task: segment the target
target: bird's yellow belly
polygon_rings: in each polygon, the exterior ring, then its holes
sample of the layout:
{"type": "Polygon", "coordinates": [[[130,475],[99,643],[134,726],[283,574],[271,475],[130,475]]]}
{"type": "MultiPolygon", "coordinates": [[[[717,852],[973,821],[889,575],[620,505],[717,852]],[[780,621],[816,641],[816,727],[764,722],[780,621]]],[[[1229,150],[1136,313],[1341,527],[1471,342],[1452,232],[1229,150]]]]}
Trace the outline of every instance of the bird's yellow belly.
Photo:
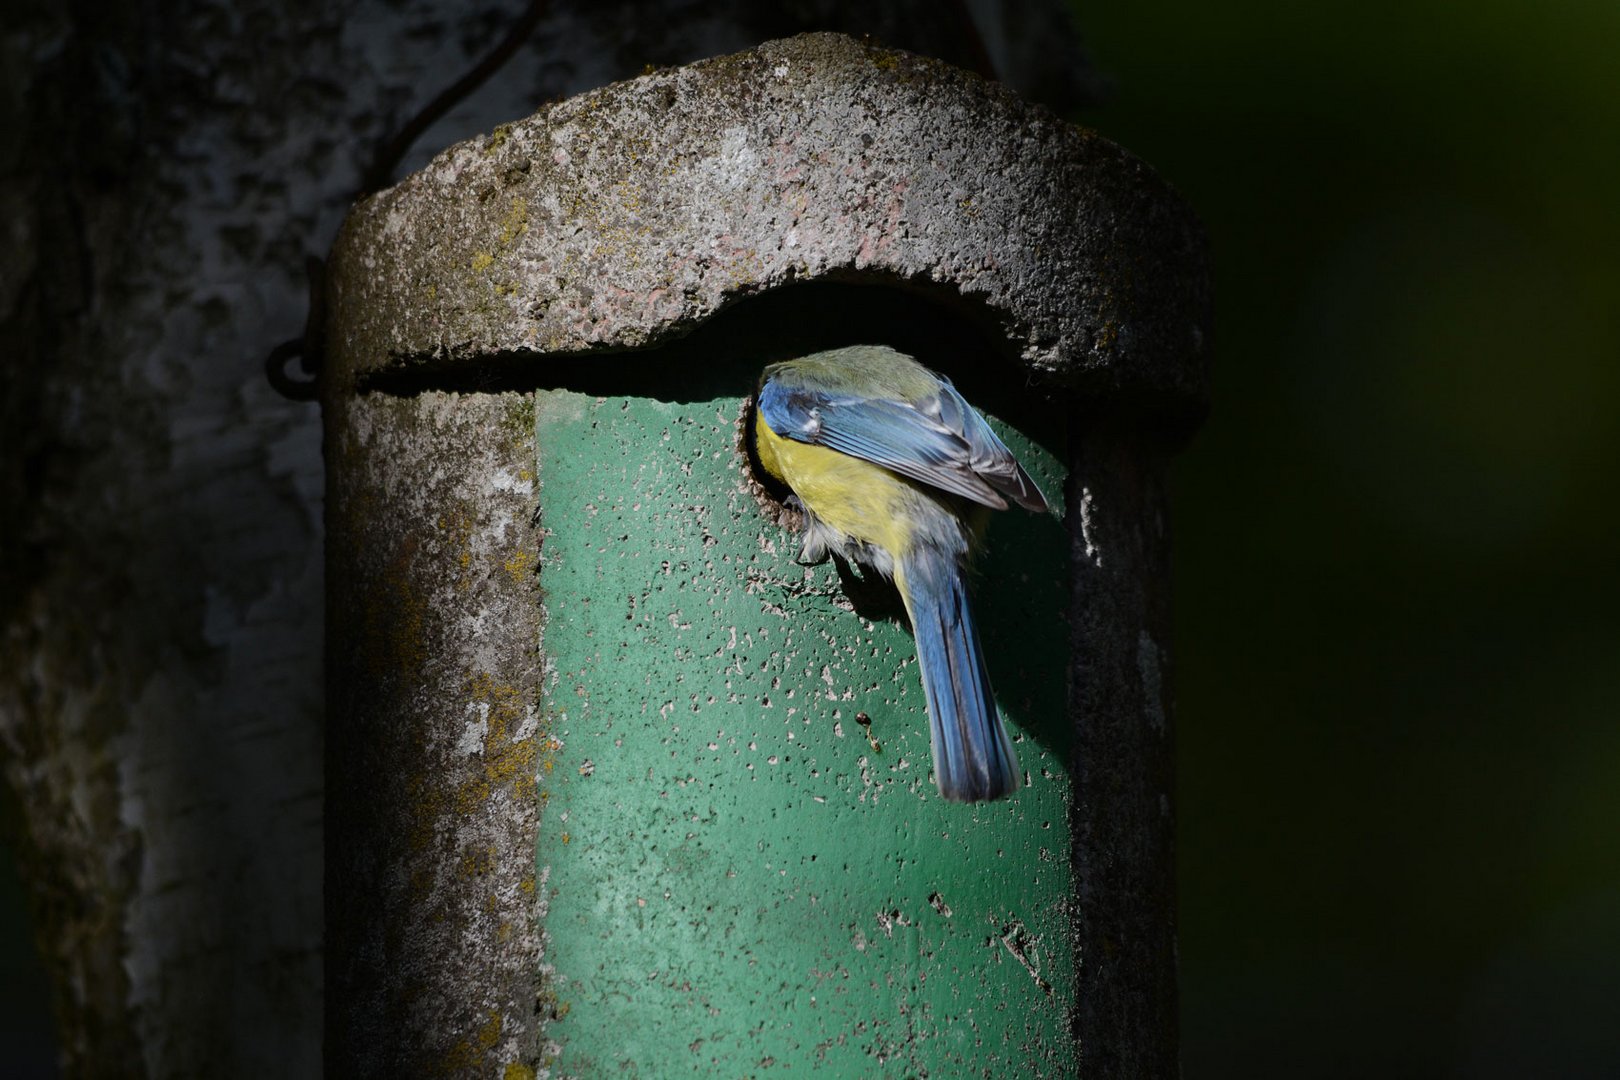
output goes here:
{"type": "Polygon", "coordinates": [[[934,501],[914,483],[884,468],[840,452],[779,437],[760,417],[756,421],[756,444],[763,467],[787,484],[805,505],[824,524],[848,536],[898,555],[910,548],[913,527],[922,503],[934,501]]]}

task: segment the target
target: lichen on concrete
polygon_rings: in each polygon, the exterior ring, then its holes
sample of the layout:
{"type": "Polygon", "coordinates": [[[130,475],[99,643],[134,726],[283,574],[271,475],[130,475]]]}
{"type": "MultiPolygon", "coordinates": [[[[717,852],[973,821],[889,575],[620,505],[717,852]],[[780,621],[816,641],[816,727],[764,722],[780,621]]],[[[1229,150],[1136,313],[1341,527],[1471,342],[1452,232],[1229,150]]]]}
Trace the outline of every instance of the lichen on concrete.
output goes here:
{"type": "Polygon", "coordinates": [[[335,464],[330,532],[334,560],[329,671],[334,704],[327,748],[334,782],[329,794],[328,905],[329,1050],[362,1075],[432,1064],[435,1075],[486,1075],[534,1061],[539,1043],[534,1014],[539,955],[534,918],[535,773],[544,737],[538,712],[540,610],[536,596],[532,406],[527,396],[427,394],[409,398],[366,394],[334,405],[328,454],[335,464]]]}
{"type": "Polygon", "coordinates": [[[958,298],[1011,344],[1010,352],[1031,370],[1078,389],[1134,394],[1196,412],[1204,391],[1209,296],[1201,231],[1191,213],[1163,181],[1122,149],[990,83],[937,61],[868,46],[839,35],[811,34],[609,86],[556,103],[487,137],[451,146],[425,169],[356,209],[334,251],[335,377],[341,384],[383,371],[444,370],[502,353],[563,354],[645,347],[680,336],[733,301],[797,282],[826,279],[914,282],[958,298]]]}
{"type": "MultiPolygon", "coordinates": [[[[615,1065],[682,1052],[720,1067],[735,1053],[832,1055],[850,1066],[1037,1062],[1050,1075],[1171,1075],[1175,1062],[1165,583],[1161,436],[1134,428],[1143,409],[1185,421],[1204,407],[1210,299],[1201,230],[1171,189],[1120,148],[947,65],[829,35],[809,35],[591,91],[444,152],[419,173],[358,207],[333,253],[326,399],[331,489],[334,778],[331,832],[332,1063],[483,1075],[534,1067],[595,1076],[627,1025],[614,1003],[656,994],[708,1024],[720,980],[754,1028],[717,1027],[700,1050],[670,1010],[615,1065]],[[1052,616],[1042,638],[1057,658],[1002,685],[1032,774],[1021,800],[964,811],[1001,822],[974,833],[930,792],[918,687],[899,624],[863,615],[834,573],[794,567],[783,515],[737,453],[735,419],[760,365],[799,328],[781,313],[830,312],[847,325],[860,306],[886,341],[898,322],[941,321],[965,376],[1003,385],[1017,430],[1041,383],[1043,438],[1028,430],[1065,527],[1046,519],[1052,551],[1014,543],[1052,616]],[[924,850],[859,876],[851,917],[782,906],[829,897],[793,859],[812,814],[867,857],[889,850],[861,839],[880,804],[924,850]],[[735,911],[714,909],[693,859],[735,838],[712,808],[730,783],[775,798],[749,842],[777,844],[763,861],[739,847],[734,875],[792,887],[763,907],[764,884],[726,885],[735,911]],[[757,933],[698,984],[641,955],[643,921],[665,919],[674,933],[752,925],[757,933]],[[865,972],[872,998],[841,1014],[794,980],[819,976],[772,950],[784,920],[830,971],[865,972]],[[863,698],[888,711],[881,740],[858,727],[863,698]],[[602,948],[604,899],[612,891],[622,939],[602,948]],[[978,895],[948,880],[959,862],[990,884],[978,895]],[[878,990],[914,972],[934,985],[892,997],[878,990]],[[618,819],[627,811],[667,834],[655,844],[618,819]],[[758,970],[778,972],[767,994],[747,984],[758,970]],[[634,720],[653,741],[614,740],[634,720]],[[602,371],[634,372],[603,393],[602,371]],[[941,967],[908,957],[923,942],[941,967]],[[340,890],[375,880],[375,898],[340,890]]],[[[988,590],[981,621],[1015,641],[1031,605],[1017,590],[988,590]]],[[[1001,664],[1031,661],[1003,646],[1001,664]]]]}

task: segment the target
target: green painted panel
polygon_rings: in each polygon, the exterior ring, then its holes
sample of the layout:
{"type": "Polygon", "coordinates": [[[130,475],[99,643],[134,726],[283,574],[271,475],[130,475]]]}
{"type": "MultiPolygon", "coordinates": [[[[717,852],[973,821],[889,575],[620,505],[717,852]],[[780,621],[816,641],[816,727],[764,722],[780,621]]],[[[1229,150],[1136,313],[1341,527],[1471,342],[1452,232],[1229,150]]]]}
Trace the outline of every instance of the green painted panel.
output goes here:
{"type": "MultiPolygon", "coordinates": [[[[554,740],[539,775],[544,808],[538,856],[555,1076],[753,1076],[788,1068],[841,1076],[1068,1076],[1076,1071],[1067,1015],[1074,990],[1065,695],[1067,546],[1059,520],[1014,512],[995,515],[976,593],[989,662],[1030,785],[1003,802],[969,807],[940,800],[932,782],[923,693],[897,600],[854,608],[832,565],[804,569],[793,562],[798,540],[767,520],[740,484],[733,434],[738,398],[673,403],[545,390],[537,395],[545,654],[551,667],[544,707],[554,740]],[[856,712],[870,714],[872,746],[856,712]]],[[[1053,457],[997,425],[1052,498],[1062,494],[1053,457]]]]}

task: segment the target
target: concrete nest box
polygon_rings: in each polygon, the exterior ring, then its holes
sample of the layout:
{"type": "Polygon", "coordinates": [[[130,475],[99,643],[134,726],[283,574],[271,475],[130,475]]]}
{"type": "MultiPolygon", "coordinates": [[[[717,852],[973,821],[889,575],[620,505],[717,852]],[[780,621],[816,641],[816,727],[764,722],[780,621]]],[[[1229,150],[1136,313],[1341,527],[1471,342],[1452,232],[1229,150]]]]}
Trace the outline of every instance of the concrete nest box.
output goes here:
{"type": "Polygon", "coordinates": [[[331,256],[324,398],[328,466],[328,1067],[335,1075],[740,1074],[787,1062],[867,1076],[891,1060],[934,1075],[1172,1075],[1176,1071],[1165,460],[1206,407],[1209,292],[1201,229],[1175,193],[1131,155],[986,81],[937,62],[822,33],[779,42],[581,94],[442,153],[420,172],[355,208],[331,256]],[[991,677],[1026,777],[1002,802],[965,806],[935,797],[913,639],[885,587],[792,561],[797,542],[762,504],[737,428],[765,363],[855,343],[892,346],[951,376],[1038,480],[1055,513],[995,515],[974,596],[991,677]]]}
{"type": "Polygon", "coordinates": [[[1193,409],[1204,399],[1209,298],[1202,234],[1194,217],[1163,181],[1130,154],[983,79],[933,60],[869,46],[840,35],[811,34],[609,86],[562,102],[444,152],[425,169],[359,207],[333,253],[334,311],[330,386],[346,388],[371,376],[444,374],[497,357],[587,356],[667,344],[739,301],[807,281],[896,286],[946,305],[1028,369],[1078,391],[1137,393],[1193,409]]]}

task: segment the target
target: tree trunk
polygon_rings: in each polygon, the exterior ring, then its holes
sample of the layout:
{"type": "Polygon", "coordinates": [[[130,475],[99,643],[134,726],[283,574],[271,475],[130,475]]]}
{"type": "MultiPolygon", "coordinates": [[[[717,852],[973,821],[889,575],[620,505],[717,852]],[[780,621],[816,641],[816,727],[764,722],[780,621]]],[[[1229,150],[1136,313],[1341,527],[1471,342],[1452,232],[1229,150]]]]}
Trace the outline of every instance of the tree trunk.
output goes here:
{"type": "MultiPolygon", "coordinates": [[[[0,767],[19,811],[16,845],[32,899],[70,1075],[310,1075],[319,1069],[322,1005],[322,464],[317,410],[276,396],[262,376],[262,357],[304,323],[303,257],[326,249],[376,146],[491,47],[520,6],[360,0],[350,3],[173,1],[152,5],[41,5],[7,16],[6,69],[13,92],[0,99],[0,204],[8,253],[0,265],[0,323],[6,354],[0,420],[0,767]]],[[[981,39],[958,5],[948,19],[934,3],[807,3],[785,16],[761,4],[687,5],[555,4],[518,58],[423,137],[403,166],[412,169],[445,143],[529,114],[538,103],[658,64],[680,63],[799,29],[834,26],[970,64],[999,61],[1064,105],[1087,91],[1071,40],[1048,31],[1056,4],[1015,6],[973,5],[990,32],[981,39]]]]}

